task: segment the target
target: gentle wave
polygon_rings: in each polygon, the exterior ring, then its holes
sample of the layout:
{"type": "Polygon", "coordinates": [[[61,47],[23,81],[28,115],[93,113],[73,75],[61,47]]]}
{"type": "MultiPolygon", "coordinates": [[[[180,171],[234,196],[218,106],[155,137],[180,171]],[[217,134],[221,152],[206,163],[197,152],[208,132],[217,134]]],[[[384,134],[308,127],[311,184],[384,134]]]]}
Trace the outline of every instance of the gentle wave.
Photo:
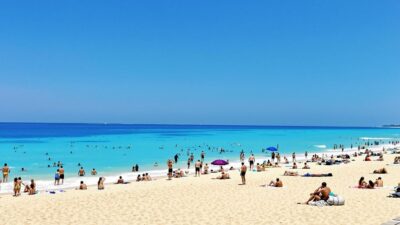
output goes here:
{"type": "Polygon", "coordinates": [[[313,146],[319,148],[324,149],[328,147],[325,145],[315,145],[313,146]]]}

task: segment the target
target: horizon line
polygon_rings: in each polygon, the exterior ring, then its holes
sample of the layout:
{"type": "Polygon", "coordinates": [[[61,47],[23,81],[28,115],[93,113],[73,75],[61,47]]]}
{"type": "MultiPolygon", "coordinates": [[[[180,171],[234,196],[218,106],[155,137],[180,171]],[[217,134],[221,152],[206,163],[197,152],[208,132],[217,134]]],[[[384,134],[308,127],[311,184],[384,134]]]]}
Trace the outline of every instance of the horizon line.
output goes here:
{"type": "Polygon", "coordinates": [[[100,123],[102,122],[4,122],[0,121],[0,124],[72,124],[70,125],[76,124],[99,125],[148,125],[171,126],[232,126],[255,127],[321,127],[344,128],[390,128],[386,126],[391,126],[391,125],[369,126],[352,126],[340,125],[336,126],[330,125],[267,125],[263,124],[259,125],[243,124],[207,124],[175,123],[177,124],[169,123],[118,123],[114,122],[110,123],[106,122],[100,123]]]}

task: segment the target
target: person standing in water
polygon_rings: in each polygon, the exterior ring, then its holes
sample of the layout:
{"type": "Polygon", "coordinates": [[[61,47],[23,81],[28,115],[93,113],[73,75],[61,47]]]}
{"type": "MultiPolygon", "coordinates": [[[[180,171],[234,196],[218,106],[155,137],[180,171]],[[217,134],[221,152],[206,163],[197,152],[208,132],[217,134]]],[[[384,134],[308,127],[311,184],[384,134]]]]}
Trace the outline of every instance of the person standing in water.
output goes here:
{"type": "Polygon", "coordinates": [[[243,162],[242,161],[242,165],[240,170],[240,174],[242,181],[242,185],[245,185],[246,184],[246,180],[245,176],[246,174],[247,168],[243,162]]]}
{"type": "Polygon", "coordinates": [[[85,170],[83,168],[82,166],[78,172],[78,175],[81,176],[85,176],[85,170]]]}
{"type": "Polygon", "coordinates": [[[308,154],[307,150],[306,152],[305,150],[305,158],[307,161],[308,154]]]}
{"type": "Polygon", "coordinates": [[[2,167],[3,177],[3,181],[4,183],[8,182],[8,178],[10,171],[9,167],[8,167],[7,163],[5,163],[3,169],[2,167]]]}
{"type": "Polygon", "coordinates": [[[177,155],[179,154],[175,154],[174,159],[176,164],[177,163],[178,163],[179,156],[177,155]]]}
{"type": "Polygon", "coordinates": [[[296,155],[294,151],[292,154],[292,162],[296,162],[296,155]]]}
{"type": "Polygon", "coordinates": [[[201,161],[204,162],[205,154],[203,150],[201,153],[201,161]]]}
{"type": "Polygon", "coordinates": [[[168,168],[168,180],[171,180],[173,173],[173,164],[172,160],[168,160],[167,164],[168,168]]]}

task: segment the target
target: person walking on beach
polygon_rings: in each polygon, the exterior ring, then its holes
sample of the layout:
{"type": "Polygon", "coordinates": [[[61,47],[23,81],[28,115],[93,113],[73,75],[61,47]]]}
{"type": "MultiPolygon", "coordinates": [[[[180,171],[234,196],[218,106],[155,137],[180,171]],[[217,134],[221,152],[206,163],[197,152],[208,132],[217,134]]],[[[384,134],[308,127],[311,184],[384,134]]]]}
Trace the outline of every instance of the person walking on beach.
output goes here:
{"type": "Polygon", "coordinates": [[[83,168],[82,166],[78,172],[78,175],[81,176],[85,176],[85,170],[83,168]]]}
{"type": "Polygon", "coordinates": [[[242,185],[245,185],[246,184],[246,180],[245,176],[246,174],[247,168],[244,163],[245,162],[242,162],[240,170],[240,174],[242,181],[242,185]]]}
{"type": "Polygon", "coordinates": [[[295,152],[293,152],[292,157],[292,162],[296,162],[296,156],[295,152]]]}
{"type": "Polygon", "coordinates": [[[199,159],[195,164],[195,177],[200,176],[201,162],[199,159]]]}
{"type": "Polygon", "coordinates": [[[64,173],[65,173],[63,166],[61,165],[59,169],[60,179],[62,185],[64,181],[64,177],[65,179],[64,175],[65,177],[64,173]]]}
{"type": "Polygon", "coordinates": [[[275,152],[272,152],[271,156],[272,162],[275,162],[275,152]]]}
{"type": "Polygon", "coordinates": [[[255,159],[254,154],[252,154],[249,158],[250,170],[253,170],[255,159]]]}
{"type": "Polygon", "coordinates": [[[187,169],[190,169],[191,159],[192,158],[188,158],[187,165],[188,166],[187,169]]]}
{"type": "Polygon", "coordinates": [[[172,160],[168,160],[167,162],[168,170],[168,180],[171,180],[173,173],[173,164],[172,160]]]}
{"type": "Polygon", "coordinates": [[[3,177],[3,181],[4,183],[8,182],[8,178],[10,171],[9,167],[8,167],[7,163],[5,163],[3,168],[2,169],[3,177]]]}

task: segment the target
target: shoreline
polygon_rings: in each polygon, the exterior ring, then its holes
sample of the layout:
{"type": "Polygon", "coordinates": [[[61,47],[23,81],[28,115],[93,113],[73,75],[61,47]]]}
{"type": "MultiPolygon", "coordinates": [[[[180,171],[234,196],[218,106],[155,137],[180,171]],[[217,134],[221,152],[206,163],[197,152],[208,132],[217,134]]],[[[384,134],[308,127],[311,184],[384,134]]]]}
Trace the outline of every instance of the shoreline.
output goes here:
{"type": "MultiPolygon", "coordinates": [[[[63,185],[54,185],[54,180],[47,179],[41,180],[35,180],[37,187],[37,191],[44,192],[62,190],[70,190],[78,187],[80,181],[84,181],[86,185],[91,187],[96,186],[100,175],[87,175],[83,177],[76,176],[65,179],[63,185]]],[[[165,165],[165,168],[157,170],[149,170],[137,172],[123,172],[118,174],[116,173],[104,176],[106,179],[104,183],[107,185],[114,184],[121,175],[126,182],[136,182],[137,175],[147,173],[155,180],[167,178],[167,168],[165,165]]],[[[344,148],[344,151],[331,149],[325,149],[325,151],[313,152],[308,152],[309,159],[315,154],[320,155],[335,156],[343,154],[352,154],[359,151],[357,148],[344,148]]],[[[13,183],[9,181],[9,182],[0,184],[0,195],[7,195],[13,193],[13,183]]],[[[369,146],[370,151],[378,151],[384,148],[386,149],[396,147],[391,144],[382,144],[378,145],[369,146]]],[[[292,158],[291,154],[282,154],[281,156],[282,162],[285,155],[288,158],[289,164],[280,163],[280,166],[289,170],[292,162],[292,158]]],[[[241,161],[237,160],[231,161],[230,159],[230,163],[224,167],[225,169],[232,167],[236,170],[240,167],[241,161]]],[[[261,158],[259,154],[255,154],[256,159],[255,161],[255,165],[264,161],[271,160],[270,156],[261,158]]],[[[179,168],[184,171],[188,171],[187,176],[194,174],[194,162],[189,169],[174,166],[174,170],[179,168]]],[[[305,160],[304,151],[302,155],[296,154],[296,161],[300,164],[305,160]]],[[[214,159],[209,162],[205,162],[209,164],[209,169],[217,170],[221,167],[218,166],[214,166],[209,163],[216,159],[214,159]]],[[[29,185],[30,180],[24,181],[29,185]]],[[[246,155],[245,163],[249,155],[246,155]]],[[[265,155],[270,154],[268,151],[265,155]]],[[[298,165],[300,169],[302,165],[298,165]]]]}

